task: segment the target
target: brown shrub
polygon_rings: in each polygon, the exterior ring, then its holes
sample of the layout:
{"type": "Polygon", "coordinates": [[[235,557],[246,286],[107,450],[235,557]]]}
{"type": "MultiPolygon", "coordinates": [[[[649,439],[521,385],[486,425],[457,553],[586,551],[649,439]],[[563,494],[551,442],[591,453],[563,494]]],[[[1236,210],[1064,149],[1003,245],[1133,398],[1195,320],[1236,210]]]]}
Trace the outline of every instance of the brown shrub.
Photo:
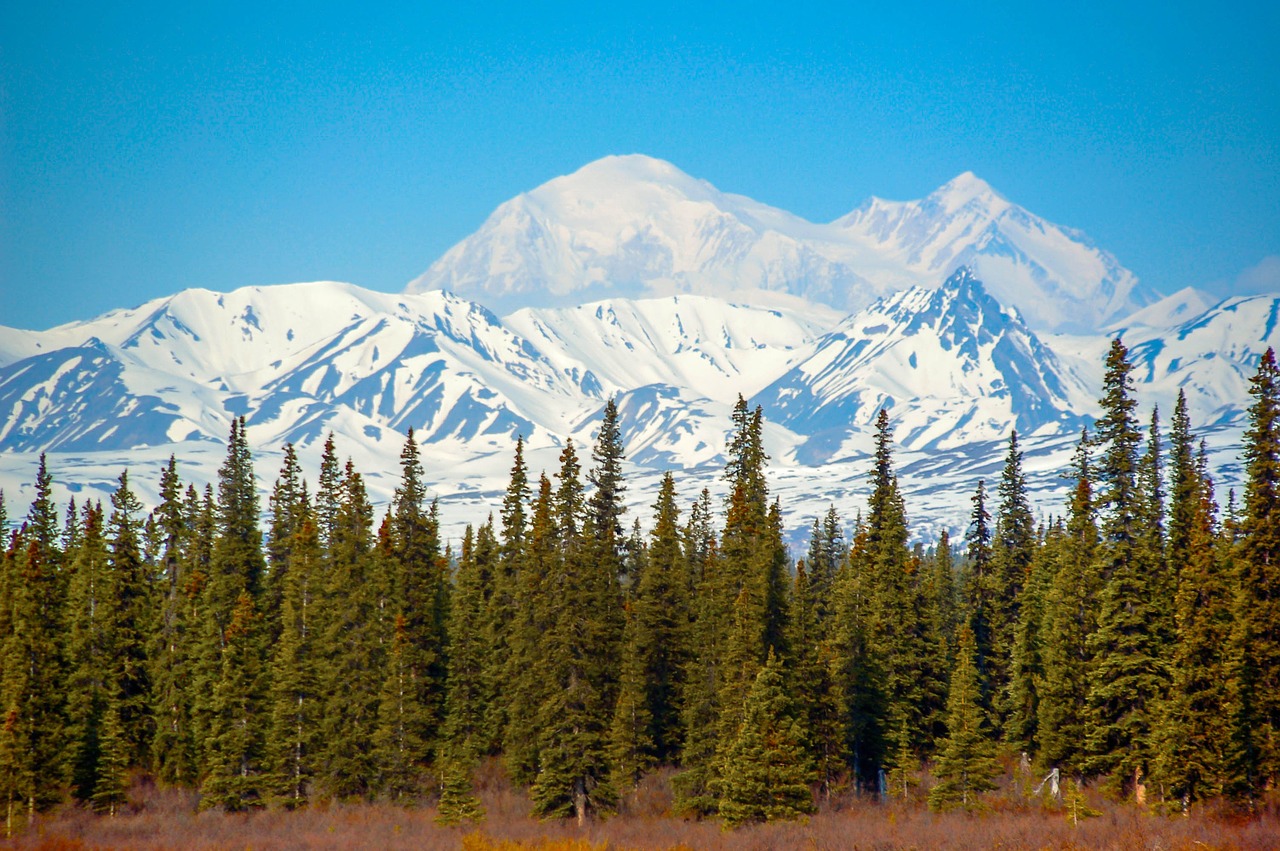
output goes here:
{"type": "Polygon", "coordinates": [[[1249,815],[1225,805],[1196,805],[1187,816],[1155,816],[1137,807],[1109,802],[1088,789],[1089,805],[1103,814],[1074,826],[1064,813],[1028,800],[1008,783],[992,795],[988,812],[980,816],[930,813],[921,803],[881,802],[849,791],[824,804],[817,815],[805,821],[756,825],[726,832],[719,823],[670,817],[670,771],[656,772],[623,800],[619,816],[578,827],[573,822],[541,822],[530,817],[527,795],[509,784],[499,762],[487,760],[477,772],[476,788],[490,816],[480,827],[442,828],[433,823],[434,807],[402,808],[380,803],[364,804],[328,803],[295,811],[267,810],[250,813],[196,812],[193,793],[139,782],[131,791],[130,810],[112,819],[72,806],[40,819],[7,847],[53,851],[96,851],[100,849],[294,849],[442,849],[470,851],[746,851],[808,849],[812,851],[999,848],[1012,849],[1236,849],[1250,851],[1280,848],[1280,820],[1274,811],[1249,815]]]}

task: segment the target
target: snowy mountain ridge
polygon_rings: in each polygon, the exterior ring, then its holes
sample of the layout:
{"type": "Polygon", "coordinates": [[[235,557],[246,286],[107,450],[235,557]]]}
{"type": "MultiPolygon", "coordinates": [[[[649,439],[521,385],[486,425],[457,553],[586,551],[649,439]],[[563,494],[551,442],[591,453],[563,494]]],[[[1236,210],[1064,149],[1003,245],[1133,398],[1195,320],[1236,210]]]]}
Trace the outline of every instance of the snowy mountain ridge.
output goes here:
{"type": "MultiPolygon", "coordinates": [[[[194,482],[214,481],[231,418],[244,415],[264,485],[273,475],[284,442],[297,443],[307,469],[329,431],[363,471],[375,500],[390,499],[405,430],[415,428],[434,487],[458,523],[477,521],[499,502],[517,434],[526,437],[531,467],[552,470],[565,439],[590,445],[607,397],[617,401],[637,512],[645,511],[661,471],[680,469],[682,488],[719,487],[732,405],[740,393],[764,408],[771,475],[797,526],[832,500],[857,499],[864,486],[873,417],[881,406],[890,409],[914,515],[921,523],[954,525],[963,517],[972,477],[990,475],[1011,427],[1022,434],[1034,485],[1053,503],[1062,486],[1057,476],[1081,426],[1095,411],[1108,335],[1042,335],[1000,303],[966,267],[937,286],[896,292],[849,316],[781,294],[767,307],[706,296],[612,299],[574,307],[523,309],[502,318],[476,303],[442,291],[395,295],[332,282],[246,288],[225,294],[194,290],[44,332],[0,331],[0,486],[18,507],[39,453],[47,451],[67,490],[102,497],[121,467],[140,468],[131,480],[153,490],[159,465],[172,451],[194,482]]],[[[1247,384],[1262,350],[1279,342],[1280,296],[1229,299],[1184,319],[1194,302],[1187,297],[1121,325],[1134,357],[1140,401],[1169,411],[1179,388],[1188,390],[1193,417],[1232,464],[1247,400],[1247,384]]]]}
{"type": "Polygon", "coordinates": [[[760,294],[787,293],[849,313],[863,308],[877,298],[912,286],[935,287],[959,266],[969,266],[1001,303],[1017,307],[1036,330],[1081,330],[1101,327],[1157,300],[1156,294],[1081,232],[1051,224],[1006,199],[968,171],[919,201],[896,202],[873,198],[833,223],[815,223],[740,195],[727,194],[663,161],[640,155],[605,157],[501,204],[475,233],[459,242],[407,286],[408,293],[443,289],[503,309],[570,305],[610,296],[636,297],[692,294],[755,300],[760,294]]]}

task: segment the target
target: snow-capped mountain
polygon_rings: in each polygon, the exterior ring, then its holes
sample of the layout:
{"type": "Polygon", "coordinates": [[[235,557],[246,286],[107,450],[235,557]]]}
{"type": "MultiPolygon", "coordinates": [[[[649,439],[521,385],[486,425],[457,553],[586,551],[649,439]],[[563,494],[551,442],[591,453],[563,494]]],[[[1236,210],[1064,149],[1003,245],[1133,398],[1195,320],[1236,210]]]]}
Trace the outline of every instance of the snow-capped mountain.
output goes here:
{"type": "MultiPolygon", "coordinates": [[[[964,268],[938,286],[900,291],[844,318],[829,308],[775,293],[767,306],[689,294],[635,300],[618,297],[578,307],[523,309],[502,319],[483,306],[448,293],[386,294],[330,282],[247,288],[223,294],[194,290],[44,332],[0,333],[0,482],[12,508],[21,508],[38,453],[46,450],[65,487],[102,498],[125,465],[145,494],[171,451],[191,482],[214,482],[231,417],[245,416],[263,484],[273,477],[284,442],[296,442],[311,477],[324,435],[334,431],[341,453],[354,456],[376,501],[391,498],[404,431],[415,428],[432,485],[453,525],[477,521],[499,504],[516,436],[525,436],[531,468],[553,470],[564,439],[592,443],[606,397],[615,397],[630,471],[632,507],[644,514],[661,470],[680,469],[684,495],[719,486],[732,405],[740,393],[764,408],[772,480],[797,529],[833,501],[850,518],[864,492],[872,421],[881,406],[889,408],[901,454],[900,471],[918,530],[961,526],[975,479],[996,473],[1009,428],[1021,432],[1034,491],[1058,509],[1062,469],[1081,422],[1095,412],[1108,336],[1039,335],[964,268]]],[[[1116,327],[1132,348],[1139,400],[1169,412],[1179,387],[1191,394],[1193,419],[1229,463],[1221,481],[1231,483],[1250,377],[1265,346],[1280,344],[1280,296],[1230,299],[1188,318],[1194,300],[1185,294],[1178,302],[1152,308],[1116,327]]]]}
{"type": "Polygon", "coordinates": [[[810,437],[803,456],[816,463],[838,452],[848,436],[870,429],[880,408],[888,408],[895,417],[898,443],[910,449],[949,448],[980,441],[998,440],[1013,427],[1023,434],[1077,432],[1094,395],[1026,325],[1016,311],[1002,308],[967,268],[961,268],[938,289],[914,288],[883,299],[849,318],[817,342],[814,353],[777,379],[755,398],[776,421],[810,437]]]}
{"type": "Polygon", "coordinates": [[[408,293],[445,289],[499,308],[562,306],[615,295],[630,297],[687,293],[754,301],[760,293],[788,293],[847,312],[861,309],[877,298],[911,286],[932,287],[961,265],[971,265],[1000,302],[1017,307],[1034,329],[1095,329],[1155,300],[1155,295],[1082,233],[1046,222],[1007,200],[970,172],[959,176],[920,201],[894,202],[874,198],[835,222],[821,225],[739,195],[723,192],[661,160],[633,154],[601,159],[499,205],[478,231],[457,244],[407,287],[408,293]]]}
{"type": "Polygon", "coordinates": [[[557,435],[569,429],[566,413],[600,394],[589,373],[573,384],[484,307],[438,292],[415,296],[374,293],[346,284],[324,283],[245,288],[225,295],[194,289],[126,311],[114,311],[94,321],[59,327],[25,342],[42,353],[0,368],[0,402],[9,413],[0,429],[0,451],[34,451],[64,447],[122,449],[188,440],[222,441],[232,416],[246,415],[252,439],[261,443],[310,442],[337,424],[365,442],[413,425],[428,440],[480,441],[551,428],[557,435]]]}
{"type": "Polygon", "coordinates": [[[650,385],[690,388],[708,397],[731,405],[738,395],[752,396],[791,363],[807,355],[818,337],[842,318],[836,311],[794,299],[775,299],[778,306],[770,308],[735,303],[704,296],[674,296],[648,299],[612,299],[570,308],[526,308],[506,316],[503,323],[535,346],[570,377],[589,367],[610,394],[650,385]]]}

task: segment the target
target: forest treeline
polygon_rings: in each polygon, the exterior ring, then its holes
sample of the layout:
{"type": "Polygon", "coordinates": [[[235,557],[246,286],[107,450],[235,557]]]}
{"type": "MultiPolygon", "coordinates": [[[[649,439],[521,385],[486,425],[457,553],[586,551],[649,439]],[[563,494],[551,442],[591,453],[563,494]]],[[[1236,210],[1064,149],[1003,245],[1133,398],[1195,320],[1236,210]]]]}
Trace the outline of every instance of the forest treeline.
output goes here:
{"type": "Polygon", "coordinates": [[[9,829],[70,799],[114,814],[138,773],[198,791],[201,808],[297,807],[324,800],[420,801],[437,795],[443,820],[483,817],[470,780],[480,759],[499,756],[540,817],[585,817],[608,812],[650,770],[673,765],[675,810],[732,824],[800,816],[836,790],[907,793],[931,765],[930,806],[980,808],[1005,755],[1025,753],[1036,768],[1104,782],[1113,793],[1168,810],[1219,797],[1256,807],[1280,780],[1280,375],[1269,349],[1251,382],[1242,497],[1217,506],[1206,457],[1180,396],[1165,439],[1157,412],[1140,428],[1127,349],[1116,339],[1107,357],[1100,418],[1081,438],[1068,475],[1075,484],[1060,515],[1037,520],[1028,501],[1017,433],[1011,434],[999,481],[978,484],[966,538],[913,546],[893,461],[890,417],[879,412],[867,510],[848,521],[834,509],[814,520],[807,554],[793,562],[783,541],[782,507],[768,492],[761,412],[738,400],[727,455],[728,498],[718,505],[705,490],[683,510],[674,475],[663,477],[649,530],[625,520],[621,441],[612,401],[588,459],[567,442],[554,476],[530,474],[519,441],[500,513],[468,529],[456,550],[444,545],[412,430],[401,453],[401,481],[384,516],[375,517],[361,474],[328,439],[313,490],[289,445],[263,515],[242,419],[234,422],[216,489],[184,486],[174,458],[162,474],[159,505],[146,514],[124,473],[110,502],[55,506],[43,458],[29,514],[8,536],[0,571],[0,787],[9,829]]]}

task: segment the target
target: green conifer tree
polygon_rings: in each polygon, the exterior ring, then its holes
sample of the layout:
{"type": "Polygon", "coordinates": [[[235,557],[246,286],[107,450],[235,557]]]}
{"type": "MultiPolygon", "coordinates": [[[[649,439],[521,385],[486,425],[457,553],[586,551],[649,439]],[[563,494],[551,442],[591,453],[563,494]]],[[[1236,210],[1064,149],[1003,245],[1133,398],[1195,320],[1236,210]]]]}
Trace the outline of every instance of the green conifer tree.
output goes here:
{"type": "Polygon", "coordinates": [[[188,691],[191,674],[190,644],[194,626],[189,616],[187,586],[193,533],[175,458],[171,456],[160,477],[160,503],[152,513],[160,538],[160,552],[155,583],[153,628],[148,651],[152,699],[151,710],[155,730],[150,745],[150,763],[158,778],[167,783],[192,785],[196,778],[188,691]]]}
{"type": "Polygon", "coordinates": [[[270,730],[267,740],[267,762],[274,800],[287,807],[297,807],[308,801],[314,775],[321,707],[318,691],[318,611],[324,574],[318,531],[303,488],[299,513],[300,525],[287,544],[282,541],[280,631],[271,659],[270,730]]]}
{"type": "Polygon", "coordinates": [[[825,637],[826,625],[818,615],[817,590],[809,581],[807,561],[797,562],[791,609],[792,614],[791,631],[788,641],[794,659],[785,671],[797,719],[806,737],[804,742],[821,791],[828,798],[845,771],[845,732],[840,690],[838,686],[836,658],[832,643],[825,637]]]}
{"type": "Polygon", "coordinates": [[[372,511],[361,476],[348,460],[342,478],[342,495],[331,541],[325,591],[322,604],[320,689],[324,706],[321,717],[317,780],[325,794],[341,799],[369,797],[377,786],[377,765],[373,739],[378,720],[379,697],[383,679],[383,660],[375,615],[376,579],[372,566],[379,561],[373,553],[372,511]]]}
{"type": "Polygon", "coordinates": [[[407,699],[412,706],[413,739],[424,749],[413,758],[425,763],[440,732],[446,679],[445,637],[447,613],[445,566],[441,552],[438,517],[435,506],[428,507],[420,454],[411,428],[401,455],[401,482],[394,496],[391,527],[393,546],[398,568],[393,586],[393,598],[400,603],[399,613],[405,620],[404,662],[408,665],[410,690],[407,699]]]}
{"type": "Polygon", "coordinates": [[[967,551],[961,579],[963,604],[968,615],[967,621],[974,635],[981,700],[984,709],[994,718],[994,696],[993,691],[997,650],[996,626],[998,602],[992,597],[999,584],[994,577],[992,535],[984,480],[979,480],[972,502],[971,522],[966,534],[967,551]]]}
{"type": "Polygon", "coordinates": [[[454,826],[466,821],[477,823],[484,821],[485,810],[475,794],[471,778],[471,763],[465,759],[451,754],[446,744],[445,752],[440,761],[439,771],[440,779],[440,795],[436,822],[443,826],[454,826]]]}
{"type": "Polygon", "coordinates": [[[98,762],[91,800],[94,809],[113,817],[127,800],[130,762],[128,755],[130,748],[127,732],[121,717],[119,701],[113,697],[109,697],[103,710],[100,724],[98,750],[98,762]]]}
{"type": "Polygon", "coordinates": [[[281,610],[290,559],[290,550],[303,521],[305,483],[295,449],[291,442],[285,445],[282,467],[269,498],[269,508],[271,519],[266,545],[267,561],[263,600],[263,616],[269,641],[273,643],[281,633],[281,610]]]}
{"type": "Polygon", "coordinates": [[[1191,437],[1174,416],[1174,504],[1179,508],[1170,535],[1171,563],[1180,564],[1175,611],[1176,634],[1171,657],[1172,681],[1167,701],[1163,704],[1157,736],[1157,755],[1154,774],[1171,797],[1185,804],[1221,795],[1228,788],[1232,706],[1231,685],[1227,651],[1231,643],[1234,609],[1231,580],[1225,569],[1229,561],[1215,529],[1215,506],[1203,445],[1199,461],[1191,470],[1192,481],[1183,478],[1181,445],[1191,437]],[[1198,504],[1189,518],[1185,503],[1194,497],[1198,504]]]}
{"type": "MultiPolygon", "coordinates": [[[[545,578],[548,626],[543,638],[542,669],[550,684],[537,710],[538,738],[538,771],[531,790],[534,813],[542,817],[575,817],[581,825],[588,815],[609,812],[616,800],[607,753],[612,708],[608,701],[613,671],[607,667],[611,659],[596,651],[608,642],[617,601],[615,573],[591,561],[590,537],[583,533],[584,500],[577,458],[571,440],[561,455],[560,482],[553,501],[557,551],[545,578]]],[[[593,522],[587,519],[588,533],[593,522]]]]}
{"type": "Polygon", "coordinates": [[[1085,720],[1084,707],[1088,690],[1088,672],[1091,659],[1087,640],[1096,627],[1097,597],[1100,585],[1095,554],[1098,546],[1098,533],[1089,454],[1090,437],[1086,432],[1081,437],[1073,464],[1075,484],[1068,508],[1066,534],[1057,550],[1057,565],[1046,595],[1042,657],[1044,680],[1037,709],[1037,727],[1043,764],[1078,770],[1083,769],[1085,720]]]}
{"type": "Polygon", "coordinates": [[[4,722],[0,727],[0,791],[7,799],[7,824],[14,825],[15,813],[25,810],[27,819],[59,802],[64,794],[68,746],[65,691],[66,673],[63,618],[67,579],[58,542],[60,530],[52,495],[52,478],[42,454],[36,475],[35,495],[24,525],[12,538],[8,558],[8,623],[0,658],[0,703],[4,708],[4,722]]]}
{"type": "Polygon", "coordinates": [[[1244,441],[1245,488],[1236,557],[1237,593],[1232,653],[1234,657],[1232,679],[1236,696],[1235,791],[1254,797],[1280,783],[1280,373],[1273,349],[1269,348],[1262,357],[1248,389],[1252,398],[1244,441]]]}
{"type": "Polygon", "coordinates": [[[73,794],[81,801],[90,801],[99,776],[102,715],[114,689],[110,640],[110,577],[108,563],[108,549],[101,506],[86,502],[80,539],[72,565],[68,604],[69,635],[67,658],[70,676],[67,684],[70,773],[73,794]]]}
{"type": "Polygon", "coordinates": [[[201,787],[201,809],[220,808],[230,811],[244,810],[264,803],[261,757],[262,738],[260,730],[261,632],[253,599],[247,590],[242,590],[237,599],[227,627],[223,634],[220,672],[211,696],[205,775],[201,787]]]}
{"type": "Polygon", "coordinates": [[[1044,679],[1043,647],[1046,601],[1058,567],[1058,558],[1066,532],[1060,521],[1046,528],[1033,554],[1027,579],[1021,590],[1010,661],[1010,678],[1006,701],[1008,716],[1005,723],[1005,740],[1027,753],[1037,753],[1040,749],[1038,724],[1039,706],[1044,679]]]}
{"type": "Polygon", "coordinates": [[[1133,414],[1132,381],[1127,349],[1117,338],[1108,353],[1097,440],[1104,449],[1097,473],[1102,484],[1102,537],[1099,554],[1103,585],[1099,595],[1098,628],[1086,641],[1093,661],[1088,678],[1086,745],[1089,752],[1088,769],[1106,776],[1112,790],[1133,792],[1150,770],[1156,709],[1167,688],[1168,675],[1157,629],[1161,619],[1159,568],[1141,539],[1142,495],[1138,488],[1138,448],[1140,437],[1133,414]]]}
{"type": "Polygon", "coordinates": [[[980,701],[975,642],[971,629],[966,625],[960,629],[956,665],[952,676],[947,703],[947,738],[942,740],[934,773],[939,781],[929,792],[929,809],[943,811],[958,807],[970,811],[981,809],[980,793],[994,788],[993,779],[1001,772],[994,755],[995,749],[980,701]]]}
{"type": "MultiPolygon", "coordinates": [[[[992,541],[989,599],[991,603],[991,655],[988,672],[995,713],[993,726],[1012,740],[1019,740],[1021,736],[1009,729],[1010,720],[1015,711],[1012,701],[1012,679],[1024,586],[1030,579],[1033,557],[1036,549],[1035,524],[1028,499],[1017,432],[1010,433],[1008,450],[998,489],[999,498],[992,541]]],[[[1025,677],[1021,683],[1022,688],[1030,683],[1025,677]]]]}
{"type": "Polygon", "coordinates": [[[491,575],[496,563],[496,544],[491,522],[481,526],[478,536],[469,525],[465,532],[455,577],[449,613],[449,670],[444,732],[444,738],[448,750],[470,764],[488,751],[490,735],[485,728],[492,696],[485,675],[487,659],[487,635],[483,628],[491,575]]]}
{"type": "Polygon", "coordinates": [[[726,826],[734,827],[747,822],[796,819],[815,811],[811,789],[812,769],[803,743],[804,735],[786,692],[781,660],[771,651],[756,675],[744,706],[742,717],[726,755],[719,812],[726,826]]]}
{"type": "Polygon", "coordinates": [[[526,540],[522,540],[512,604],[513,624],[509,631],[508,677],[504,689],[507,724],[504,729],[503,752],[507,767],[515,782],[524,784],[532,782],[538,770],[539,728],[538,714],[549,689],[549,679],[543,666],[545,637],[552,623],[550,577],[560,569],[555,563],[560,557],[556,525],[553,515],[553,495],[550,481],[544,474],[540,477],[538,495],[533,504],[532,519],[526,540]]]}
{"type": "MultiPolygon", "coordinates": [[[[528,521],[527,511],[530,498],[527,469],[523,456],[523,438],[517,438],[513,465],[501,512],[501,541],[483,628],[489,650],[484,674],[487,692],[496,695],[504,693],[519,676],[520,670],[515,653],[515,629],[524,622],[517,608],[517,600],[522,598],[521,585],[528,577],[520,567],[524,561],[528,521]]],[[[501,749],[508,730],[508,701],[495,699],[489,704],[485,726],[488,732],[488,750],[495,752],[501,749]]]]}
{"type": "Polygon", "coordinates": [[[153,609],[148,577],[141,550],[141,503],[131,489],[126,471],[120,475],[118,487],[111,497],[113,511],[109,519],[108,564],[110,575],[108,604],[110,669],[114,680],[111,685],[111,698],[115,702],[125,746],[125,759],[128,765],[143,765],[153,734],[147,648],[148,634],[155,628],[150,615],[153,609]]]}

